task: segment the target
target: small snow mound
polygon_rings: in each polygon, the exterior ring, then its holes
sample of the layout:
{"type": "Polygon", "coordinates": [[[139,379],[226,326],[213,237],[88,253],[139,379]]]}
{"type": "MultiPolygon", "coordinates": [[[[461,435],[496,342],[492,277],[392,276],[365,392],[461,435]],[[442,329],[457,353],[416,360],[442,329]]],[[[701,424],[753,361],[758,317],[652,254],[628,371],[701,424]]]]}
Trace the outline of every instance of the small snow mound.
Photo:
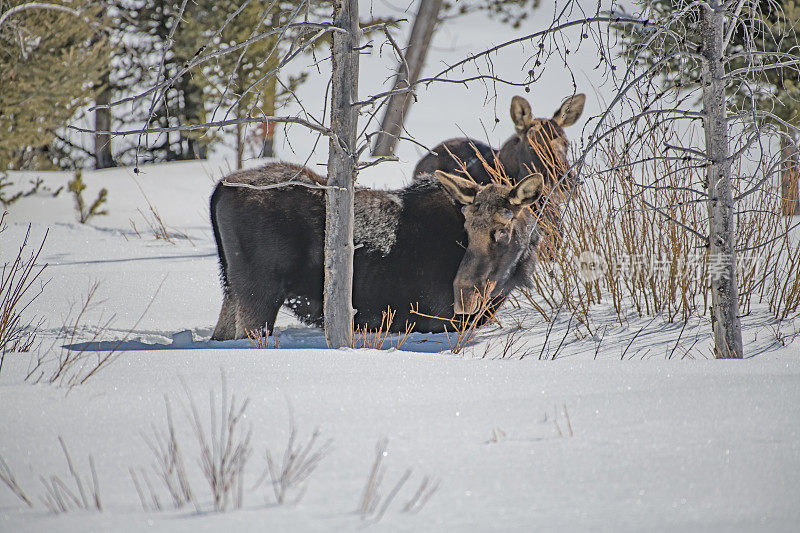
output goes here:
{"type": "Polygon", "coordinates": [[[180,348],[185,347],[189,347],[194,343],[193,335],[191,330],[183,330],[172,335],[172,343],[173,347],[180,348]]]}

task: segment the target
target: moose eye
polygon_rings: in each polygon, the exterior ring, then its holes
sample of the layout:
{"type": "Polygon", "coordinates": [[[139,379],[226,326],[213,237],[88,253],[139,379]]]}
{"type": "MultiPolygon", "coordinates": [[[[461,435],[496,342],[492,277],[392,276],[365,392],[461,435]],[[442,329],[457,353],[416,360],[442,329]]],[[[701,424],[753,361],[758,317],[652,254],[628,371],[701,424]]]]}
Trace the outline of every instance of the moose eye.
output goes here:
{"type": "Polygon", "coordinates": [[[467,206],[465,205],[461,207],[461,210],[462,214],[466,214],[467,206]]]}

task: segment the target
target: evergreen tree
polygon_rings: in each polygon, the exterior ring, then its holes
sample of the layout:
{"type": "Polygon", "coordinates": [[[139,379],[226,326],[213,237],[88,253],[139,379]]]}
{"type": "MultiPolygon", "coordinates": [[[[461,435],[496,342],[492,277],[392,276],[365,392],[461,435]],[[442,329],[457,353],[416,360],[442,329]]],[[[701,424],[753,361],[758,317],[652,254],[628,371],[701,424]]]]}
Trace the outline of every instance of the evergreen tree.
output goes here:
{"type": "MultiPolygon", "coordinates": [[[[304,77],[264,77],[275,67],[291,45],[296,30],[257,39],[247,46],[217,57],[179,74],[192,60],[215,51],[223,51],[285,24],[290,13],[298,11],[300,0],[284,0],[273,3],[254,1],[246,5],[235,17],[230,18],[243,4],[237,0],[197,0],[187,3],[177,26],[173,31],[183,1],[150,2],[143,0],[117,0],[117,25],[121,30],[124,44],[116,53],[116,86],[122,95],[141,93],[154,86],[158,80],[172,80],[169,86],[154,103],[152,95],[136,101],[134,110],[126,117],[117,117],[127,123],[144,123],[150,117],[150,126],[166,127],[181,124],[201,124],[212,119],[243,117],[250,115],[273,115],[292,89],[303,81],[304,77]]],[[[188,132],[166,133],[150,137],[147,150],[140,153],[140,161],[155,161],[205,158],[210,147],[221,139],[216,133],[201,129],[188,132]]],[[[316,0],[308,7],[303,7],[300,19],[307,14],[312,21],[329,18],[330,0],[316,0]]],[[[237,126],[235,137],[240,160],[245,145],[244,128],[237,126]]],[[[130,164],[134,145],[118,156],[130,164]]],[[[260,138],[258,149],[254,155],[258,156],[269,139],[260,138]]],[[[256,130],[266,135],[274,129],[266,124],[256,130]]]]}
{"type": "MultiPolygon", "coordinates": [[[[68,6],[78,13],[36,8],[24,9],[11,14],[5,19],[0,28],[0,132],[0,169],[45,168],[61,168],[75,165],[66,152],[63,137],[59,131],[79,109],[93,101],[97,89],[95,82],[107,66],[109,48],[100,23],[100,8],[91,2],[75,0],[68,6]]],[[[0,15],[26,2],[22,0],[1,0],[0,15]]]]}

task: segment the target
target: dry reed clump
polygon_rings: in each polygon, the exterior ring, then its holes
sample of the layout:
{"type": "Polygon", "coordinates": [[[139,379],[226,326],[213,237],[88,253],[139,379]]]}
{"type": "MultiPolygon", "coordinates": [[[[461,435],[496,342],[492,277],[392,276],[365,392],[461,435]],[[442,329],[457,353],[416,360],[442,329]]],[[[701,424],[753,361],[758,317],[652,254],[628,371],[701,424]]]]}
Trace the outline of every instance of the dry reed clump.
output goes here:
{"type": "MultiPolygon", "coordinates": [[[[412,475],[412,468],[407,468],[388,492],[384,492],[382,486],[386,471],[384,460],[388,455],[387,451],[388,439],[383,438],[378,441],[375,450],[375,457],[366,480],[357,511],[363,520],[379,521],[383,517],[393,501],[397,498],[403,487],[412,475]]],[[[425,475],[422,480],[409,499],[403,504],[401,511],[405,513],[417,513],[424,507],[439,487],[439,480],[425,475]]]]}
{"type": "Polygon", "coordinates": [[[267,473],[271,481],[276,503],[282,505],[288,502],[289,496],[293,494],[291,503],[296,504],[301,500],[305,493],[308,480],[322,460],[330,450],[332,439],[320,445],[316,444],[321,432],[317,428],[303,446],[297,441],[297,428],[292,421],[289,437],[280,462],[272,454],[268,448],[266,451],[267,473]]]}
{"type": "MultiPolygon", "coordinates": [[[[548,322],[563,309],[573,315],[582,333],[594,336],[599,333],[590,311],[595,304],[610,305],[620,325],[627,324],[630,317],[661,316],[671,322],[705,314],[710,306],[710,276],[714,275],[715,259],[707,254],[703,236],[707,231],[707,211],[704,191],[705,163],[680,151],[663,155],[664,145],[691,146],[694,140],[692,129],[682,133],[668,123],[649,123],[638,131],[621,132],[605,139],[583,174],[591,177],[574,190],[563,214],[563,242],[549,263],[540,263],[533,278],[533,291],[522,291],[525,298],[548,322]]],[[[735,195],[750,191],[739,199],[735,219],[741,313],[748,313],[754,301],[766,303],[773,318],[784,319],[796,315],[800,309],[800,240],[791,234],[796,221],[782,216],[774,165],[764,160],[754,175],[740,163],[734,170],[735,195]]]]}
{"type": "MultiPolygon", "coordinates": [[[[0,274],[0,370],[1,372],[6,352],[28,352],[35,342],[38,331],[42,322],[34,318],[25,321],[22,315],[35,299],[42,295],[44,283],[37,290],[33,288],[48,264],[40,265],[37,262],[45,244],[49,231],[46,231],[40,245],[29,252],[27,251],[31,228],[29,224],[24,238],[13,260],[3,264],[0,274]]],[[[6,231],[5,219],[7,211],[0,215],[0,234],[6,231]]]]}
{"type": "MultiPolygon", "coordinates": [[[[54,474],[47,477],[39,475],[39,479],[44,488],[44,492],[39,495],[39,500],[52,514],[62,514],[77,510],[85,510],[102,511],[103,507],[101,502],[99,482],[93,458],[90,454],[88,459],[90,474],[86,477],[82,476],[76,469],[63,438],[59,435],[58,439],[65,457],[72,483],[65,481],[59,476],[54,474]]],[[[19,484],[10,468],[0,455],[0,478],[17,497],[29,507],[33,508],[34,504],[19,484]]]]}
{"type": "Polygon", "coordinates": [[[237,405],[235,394],[228,396],[225,378],[223,374],[222,379],[222,390],[218,406],[214,390],[209,392],[209,410],[210,420],[208,426],[204,424],[190,392],[186,388],[191,414],[190,419],[200,447],[200,465],[212,494],[214,510],[223,513],[231,503],[235,509],[241,508],[243,500],[244,470],[251,453],[250,441],[252,429],[243,427],[245,413],[249,400],[245,400],[237,405]]]}
{"type": "Polygon", "coordinates": [[[402,347],[415,327],[415,323],[410,323],[406,322],[403,334],[399,334],[394,338],[390,337],[390,329],[394,319],[396,312],[387,306],[387,310],[382,312],[382,321],[378,328],[371,330],[364,326],[356,326],[354,320],[351,324],[351,347],[356,349],[361,348],[367,348],[381,350],[388,338],[390,348],[398,349],[402,347]]]}
{"type": "Polygon", "coordinates": [[[254,349],[276,349],[280,347],[280,341],[279,337],[280,333],[280,328],[275,327],[273,332],[271,333],[264,328],[257,330],[250,330],[244,329],[251,344],[254,349]],[[270,337],[272,337],[272,343],[270,343],[270,337]]]}

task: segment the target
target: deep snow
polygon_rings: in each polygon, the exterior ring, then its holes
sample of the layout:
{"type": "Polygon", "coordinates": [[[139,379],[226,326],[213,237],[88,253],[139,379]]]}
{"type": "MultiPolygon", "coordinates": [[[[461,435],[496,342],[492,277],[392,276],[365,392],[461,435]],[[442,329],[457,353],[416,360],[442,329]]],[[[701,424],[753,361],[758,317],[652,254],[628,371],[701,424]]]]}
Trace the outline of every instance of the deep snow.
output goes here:
{"type": "MultiPolygon", "coordinates": [[[[123,352],[109,367],[76,389],[23,383],[33,355],[10,354],[0,375],[0,452],[36,505],[32,511],[0,486],[0,527],[3,531],[261,529],[308,531],[361,528],[362,519],[355,513],[379,438],[389,439],[385,493],[409,467],[414,473],[380,522],[369,525],[381,530],[436,531],[532,530],[573,531],[794,530],[800,518],[797,502],[800,495],[800,343],[780,349],[774,327],[757,314],[745,320],[748,360],[736,362],[703,361],[708,352],[708,327],[698,323],[687,328],[678,355],[694,344],[688,355],[701,360],[664,360],[676,342],[680,326],[652,323],[639,335],[643,323],[609,329],[595,356],[596,342],[569,337],[555,361],[542,361],[562,339],[565,323],[556,324],[549,347],[542,349],[547,326],[530,311],[506,309],[502,321],[524,318],[523,360],[497,360],[507,330],[491,327],[461,355],[451,355],[443,335],[414,335],[401,350],[327,350],[320,331],[303,327],[282,312],[281,349],[255,350],[248,341],[208,342],[221,300],[215,254],[205,206],[215,178],[225,171],[211,163],[156,164],[137,177],[128,169],[84,173],[92,198],[101,184],[109,188],[109,215],[79,225],[69,195],[22,198],[12,209],[0,253],[7,262],[31,222],[31,243],[38,243],[47,227],[51,228],[42,258],[48,284],[29,310],[48,319],[38,354],[51,347],[65,318],[95,280],[99,282],[98,303],[84,321],[77,345],[92,340],[100,325],[113,316],[111,326],[99,336],[101,355],[124,337],[123,352]],[[208,391],[220,389],[220,371],[236,398],[250,400],[245,423],[253,427],[252,454],[246,474],[244,509],[220,515],[193,510],[144,512],[127,469],[151,468],[153,457],[142,436],[166,429],[164,397],[170,398],[193,489],[203,510],[211,509],[211,495],[201,476],[195,438],[181,405],[187,404],[184,382],[208,423],[208,391]],[[296,506],[276,507],[268,483],[252,488],[265,469],[264,449],[281,454],[292,416],[303,441],[316,426],[334,446],[309,481],[304,499],[296,506]],[[54,475],[70,481],[58,440],[62,435],[81,474],[88,475],[88,454],[96,460],[104,513],[82,511],[53,517],[36,498],[45,491],[38,477],[54,475]],[[187,235],[169,244],[146,234],[139,209],[146,210],[145,195],[170,227],[187,235]],[[418,515],[400,512],[426,474],[440,480],[440,488],[418,515]],[[135,221],[142,237],[132,234],[130,219],[135,221]],[[133,327],[152,299],[152,306],[133,327]]],[[[65,173],[40,173],[52,189],[70,177],[65,173]]],[[[162,504],[170,506],[165,488],[156,485],[162,504]]],[[[791,336],[797,324],[781,326],[791,336]]]]}
{"type": "MultiPolygon", "coordinates": [[[[320,331],[303,327],[285,312],[279,316],[281,349],[254,350],[248,341],[208,342],[221,302],[215,248],[209,225],[207,201],[215,181],[230,169],[223,160],[144,166],[138,176],[126,168],[84,173],[88,199],[107,186],[109,215],[78,224],[70,195],[35,194],[12,205],[0,243],[0,261],[9,261],[31,223],[31,245],[50,230],[41,260],[48,285],[28,311],[47,320],[35,354],[9,354],[0,373],[0,452],[35,505],[31,510],[0,485],[0,531],[158,531],[233,530],[323,531],[363,528],[356,511],[379,438],[388,438],[384,494],[409,467],[414,473],[380,522],[366,522],[372,529],[414,531],[796,531],[800,513],[800,343],[780,346],[798,336],[799,321],[773,325],[758,308],[744,320],[747,360],[735,362],[706,361],[710,346],[707,322],[690,323],[678,344],[680,325],[643,320],[618,328],[610,318],[603,341],[565,336],[566,319],[556,323],[551,334],[535,313],[507,308],[501,318],[506,327],[519,318],[525,326],[517,360],[497,360],[508,328],[489,327],[460,355],[450,355],[444,335],[415,335],[399,350],[327,350],[320,331]],[[220,372],[238,400],[250,399],[245,423],[252,427],[252,456],[246,469],[244,509],[211,514],[211,497],[198,465],[197,443],[184,410],[188,390],[208,423],[208,391],[220,391],[220,372]],[[85,346],[109,319],[111,325],[100,333],[100,355],[125,338],[118,360],[75,389],[23,382],[33,356],[58,353],[61,326],[95,281],[99,283],[95,304],[83,321],[76,345],[85,346]],[[166,429],[164,396],[170,400],[191,483],[202,511],[143,511],[128,469],[150,469],[153,459],[142,435],[166,429]],[[316,427],[334,446],[308,481],[305,497],[295,506],[277,507],[267,482],[256,485],[265,468],[264,449],[281,454],[292,418],[303,442],[316,427]],[[54,475],[71,482],[57,436],[63,437],[82,476],[88,474],[88,454],[96,463],[104,511],[51,515],[37,498],[45,491],[38,477],[54,475]],[[440,488],[418,515],[400,511],[426,474],[440,480],[440,488]],[[177,236],[172,243],[156,240],[147,229],[148,201],[177,236]]],[[[412,111],[410,126],[427,145],[494,122],[494,100],[484,106],[483,88],[431,87],[412,111]]],[[[446,27],[434,43],[438,64],[515,32],[474,16],[457,27],[446,27]]],[[[359,178],[362,184],[397,187],[407,181],[418,152],[406,144],[399,164],[374,167],[359,178]]],[[[545,116],[572,90],[565,72],[554,67],[530,97],[545,116]]],[[[501,123],[487,131],[494,145],[511,133],[506,106],[516,89],[501,87],[496,104],[501,123]]],[[[362,67],[363,94],[391,73],[374,53],[362,67]]],[[[19,184],[41,176],[52,190],[72,178],[69,173],[16,173],[19,184]]],[[[313,141],[294,130],[296,154],[279,145],[279,156],[301,162],[313,141]]],[[[591,74],[592,56],[583,50],[586,86],[603,91],[591,74]]],[[[150,472],[164,508],[171,509],[168,495],[150,472]]],[[[589,92],[589,115],[602,104],[602,95],[589,92]]],[[[551,16],[545,5],[537,25],[551,16]]],[[[580,125],[567,132],[576,139],[580,125]]],[[[520,68],[512,61],[501,68],[520,68]]]]}

